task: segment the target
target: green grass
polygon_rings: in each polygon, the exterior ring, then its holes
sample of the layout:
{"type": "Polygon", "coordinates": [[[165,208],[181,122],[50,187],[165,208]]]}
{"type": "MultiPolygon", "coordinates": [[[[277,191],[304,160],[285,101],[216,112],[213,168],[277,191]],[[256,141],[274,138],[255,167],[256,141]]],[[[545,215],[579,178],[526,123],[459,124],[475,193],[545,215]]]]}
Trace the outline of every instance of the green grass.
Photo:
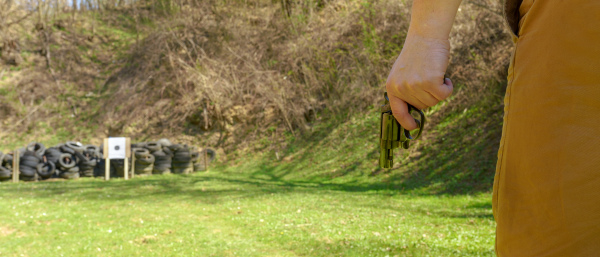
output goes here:
{"type": "Polygon", "coordinates": [[[375,111],[338,120],[332,119],[315,124],[312,131],[299,138],[285,133],[286,147],[274,148],[272,140],[257,141],[255,148],[220,157],[223,161],[215,164],[210,172],[179,176],[175,175],[145,177],[128,181],[120,180],[81,179],[76,181],[0,184],[0,244],[0,256],[316,256],[493,256],[495,223],[492,215],[490,194],[495,146],[499,124],[493,119],[484,120],[498,114],[498,108],[480,103],[450,114],[436,125],[429,126],[426,132],[431,134],[431,141],[420,141],[409,151],[396,151],[397,165],[391,171],[377,168],[377,147],[378,115],[375,111]]]}
{"type": "MultiPolygon", "coordinates": [[[[287,146],[280,149],[274,149],[273,136],[265,136],[263,140],[258,141],[256,147],[249,152],[232,156],[233,161],[225,162],[225,170],[232,172],[243,170],[258,177],[284,181],[288,180],[329,183],[337,183],[359,187],[367,186],[382,189],[423,194],[470,194],[490,192],[492,188],[497,151],[501,133],[502,107],[488,104],[490,101],[483,100],[457,112],[450,112],[437,124],[428,124],[423,132],[424,137],[412,145],[409,150],[395,149],[394,169],[385,170],[378,167],[379,147],[378,143],[379,121],[379,113],[375,110],[365,113],[358,113],[340,121],[333,119],[325,120],[314,125],[312,132],[307,132],[303,138],[287,137],[287,146]]],[[[427,113],[429,117],[433,115],[437,109],[427,113]]]]}
{"type": "Polygon", "coordinates": [[[137,178],[127,181],[119,179],[106,182],[99,179],[81,179],[76,181],[0,184],[0,252],[2,256],[235,256],[493,256],[493,246],[495,225],[491,213],[491,196],[486,193],[467,195],[444,195],[432,196],[407,193],[367,186],[357,187],[344,184],[276,180],[261,178],[256,173],[226,172],[218,167],[210,172],[182,176],[172,175],[137,178]]]}

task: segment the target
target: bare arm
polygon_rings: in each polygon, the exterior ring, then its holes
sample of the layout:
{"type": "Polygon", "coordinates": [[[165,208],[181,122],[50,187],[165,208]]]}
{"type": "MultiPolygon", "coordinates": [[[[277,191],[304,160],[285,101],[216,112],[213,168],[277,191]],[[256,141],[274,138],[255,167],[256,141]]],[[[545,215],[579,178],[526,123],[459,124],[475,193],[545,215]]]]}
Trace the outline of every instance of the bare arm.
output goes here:
{"type": "Polygon", "coordinates": [[[434,105],[450,96],[453,89],[452,81],[443,78],[448,65],[450,44],[448,40],[449,34],[461,0],[414,0],[409,30],[402,50],[391,70],[386,83],[386,87],[394,116],[402,126],[410,130],[418,127],[408,112],[407,102],[420,109],[423,109],[434,105]]]}

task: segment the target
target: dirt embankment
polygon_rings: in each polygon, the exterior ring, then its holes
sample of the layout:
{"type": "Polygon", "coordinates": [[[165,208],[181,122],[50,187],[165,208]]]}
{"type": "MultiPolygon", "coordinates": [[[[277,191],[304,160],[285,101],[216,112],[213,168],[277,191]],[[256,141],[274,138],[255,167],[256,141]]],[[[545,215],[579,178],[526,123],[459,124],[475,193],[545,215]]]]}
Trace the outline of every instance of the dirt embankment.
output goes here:
{"type": "MultiPolygon", "coordinates": [[[[322,119],[344,119],[348,113],[365,112],[378,103],[389,68],[400,51],[409,21],[410,3],[392,0],[368,1],[335,0],[323,1],[215,1],[177,3],[175,12],[158,14],[143,6],[126,6],[115,10],[89,11],[70,17],[51,19],[46,30],[51,55],[49,59],[37,40],[42,37],[19,37],[24,60],[17,70],[6,63],[1,70],[11,75],[0,82],[0,144],[11,142],[7,135],[21,132],[24,141],[47,137],[47,133],[61,132],[83,140],[114,134],[130,136],[141,140],[161,136],[176,138],[184,142],[212,145],[229,150],[251,146],[253,140],[266,137],[281,138],[272,135],[303,134],[322,119]]],[[[434,123],[443,115],[473,104],[475,99],[502,94],[511,45],[501,17],[500,4],[490,0],[463,1],[452,35],[452,62],[448,75],[460,85],[455,98],[441,109],[432,119],[434,123]]],[[[35,23],[31,22],[23,32],[35,30],[35,23]]]]}

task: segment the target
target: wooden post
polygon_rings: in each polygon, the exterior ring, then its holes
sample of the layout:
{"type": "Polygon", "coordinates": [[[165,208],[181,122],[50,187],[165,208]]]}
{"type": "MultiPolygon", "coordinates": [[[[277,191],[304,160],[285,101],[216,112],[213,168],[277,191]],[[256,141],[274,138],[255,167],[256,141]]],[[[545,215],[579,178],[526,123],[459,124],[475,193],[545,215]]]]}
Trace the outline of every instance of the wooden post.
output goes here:
{"type": "Polygon", "coordinates": [[[106,181],[110,180],[110,160],[111,159],[107,158],[105,160],[105,179],[106,181]]]}
{"type": "Polygon", "coordinates": [[[132,162],[132,172],[131,177],[134,178],[135,174],[135,163],[136,159],[135,157],[135,153],[130,154],[133,156],[131,156],[132,162]]]}
{"type": "Polygon", "coordinates": [[[203,150],[204,154],[204,159],[205,169],[207,173],[209,172],[208,165],[207,153],[207,149],[205,149],[203,150]]]}
{"type": "MultiPolygon", "coordinates": [[[[130,157],[131,157],[131,146],[130,139],[128,136],[126,139],[126,156],[124,160],[124,179],[127,180],[129,179],[129,166],[128,162],[130,157]]],[[[135,172],[131,172],[133,173],[135,172]]],[[[132,175],[133,178],[133,174],[132,175]]]]}
{"type": "Polygon", "coordinates": [[[127,156],[124,160],[124,179],[127,180],[129,179],[128,159],[127,156]]]}
{"type": "Polygon", "coordinates": [[[19,182],[19,177],[20,169],[19,164],[20,166],[20,160],[19,151],[17,150],[15,150],[13,156],[13,166],[12,181],[16,183],[19,182]]]}
{"type": "Polygon", "coordinates": [[[104,140],[103,151],[105,159],[105,179],[106,181],[110,180],[110,160],[108,156],[108,138],[105,138],[104,140]]]}

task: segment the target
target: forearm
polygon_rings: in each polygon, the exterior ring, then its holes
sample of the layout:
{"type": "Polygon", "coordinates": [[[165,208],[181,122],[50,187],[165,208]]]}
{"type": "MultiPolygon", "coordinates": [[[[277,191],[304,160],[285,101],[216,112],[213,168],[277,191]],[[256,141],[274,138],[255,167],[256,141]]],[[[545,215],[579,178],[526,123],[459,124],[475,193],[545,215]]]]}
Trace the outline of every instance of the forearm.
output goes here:
{"type": "Polygon", "coordinates": [[[447,40],[459,6],[462,0],[414,0],[412,10],[410,25],[408,33],[408,37],[412,35],[435,39],[447,40]]]}

